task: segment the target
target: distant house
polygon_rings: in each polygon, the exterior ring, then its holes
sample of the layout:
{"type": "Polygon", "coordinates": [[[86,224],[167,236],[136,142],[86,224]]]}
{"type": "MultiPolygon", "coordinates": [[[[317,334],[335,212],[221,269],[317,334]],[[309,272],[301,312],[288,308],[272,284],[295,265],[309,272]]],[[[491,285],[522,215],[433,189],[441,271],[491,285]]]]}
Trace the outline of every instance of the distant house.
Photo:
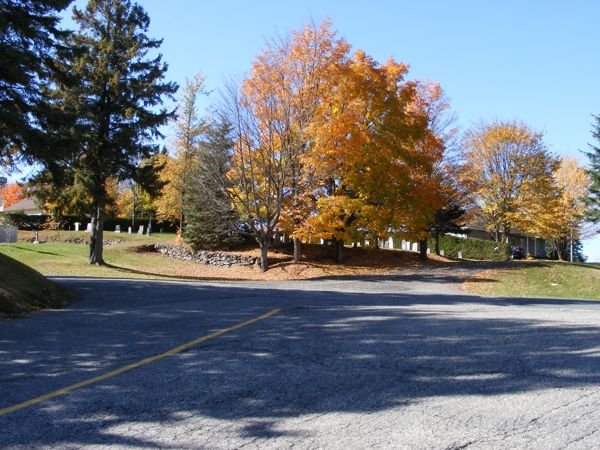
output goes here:
{"type": "MultiPolygon", "coordinates": [[[[519,245],[524,249],[525,253],[537,258],[542,258],[546,257],[546,241],[532,234],[526,233],[516,229],[509,234],[509,238],[508,240],[511,245],[519,245]]],[[[466,232],[464,235],[452,234],[452,235],[460,237],[467,237],[488,240],[493,240],[493,236],[485,228],[482,222],[478,221],[467,225],[464,228],[466,232]]]]}
{"type": "Polygon", "coordinates": [[[17,213],[21,212],[27,215],[36,216],[41,216],[49,214],[38,206],[33,198],[26,198],[10,206],[3,208],[2,212],[9,213],[17,213]]]}

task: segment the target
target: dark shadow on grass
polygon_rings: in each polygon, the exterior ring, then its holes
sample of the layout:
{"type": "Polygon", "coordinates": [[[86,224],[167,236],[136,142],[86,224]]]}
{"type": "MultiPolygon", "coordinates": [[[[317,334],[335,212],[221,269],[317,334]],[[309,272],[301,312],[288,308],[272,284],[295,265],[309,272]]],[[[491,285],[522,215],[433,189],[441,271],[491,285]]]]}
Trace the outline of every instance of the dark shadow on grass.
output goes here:
{"type": "Polygon", "coordinates": [[[61,255],[57,253],[49,252],[27,248],[19,246],[10,246],[13,248],[20,249],[18,250],[23,250],[36,253],[49,255],[56,256],[61,256],[61,255]]]}
{"type": "MultiPolygon", "coordinates": [[[[559,309],[600,311],[600,304],[582,301],[531,299],[496,299],[466,296],[300,290],[292,288],[278,289],[168,283],[156,281],[72,280],[65,282],[85,299],[69,310],[39,314],[25,322],[0,327],[0,409],[164,351],[208,333],[258,316],[276,307],[284,311],[268,319],[231,332],[192,349],[28,409],[0,417],[4,446],[67,447],[103,445],[169,448],[165,441],[153,441],[157,425],[190,427],[193,432],[216,422],[234,437],[269,439],[285,436],[300,439],[310,436],[309,426],[294,432],[281,431],[280,422],[306,415],[333,413],[375,413],[420,402],[430,397],[489,396],[516,394],[548,388],[600,387],[600,324],[573,326],[560,320],[536,319],[531,309],[519,319],[502,311],[504,307],[561,305],[559,309]],[[146,425],[154,430],[147,435],[143,431],[146,425]],[[204,420],[187,425],[186,420],[204,420]]],[[[194,442],[199,448],[211,442],[194,442]]],[[[172,448],[183,446],[175,441],[172,448]]]]}

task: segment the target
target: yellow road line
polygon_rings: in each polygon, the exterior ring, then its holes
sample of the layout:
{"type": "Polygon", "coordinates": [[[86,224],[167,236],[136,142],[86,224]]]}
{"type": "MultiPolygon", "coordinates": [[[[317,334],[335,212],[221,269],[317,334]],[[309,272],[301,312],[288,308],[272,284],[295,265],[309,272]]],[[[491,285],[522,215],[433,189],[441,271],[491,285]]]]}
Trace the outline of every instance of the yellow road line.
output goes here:
{"type": "Polygon", "coordinates": [[[282,309],[276,308],[260,316],[214,332],[183,344],[167,351],[135,362],[103,374],[40,396],[15,405],[0,409],[0,416],[6,414],[17,411],[75,390],[107,379],[128,371],[154,362],[161,359],[174,355],[208,340],[215,338],[229,332],[239,329],[270,317],[280,312],[282,309]]]}

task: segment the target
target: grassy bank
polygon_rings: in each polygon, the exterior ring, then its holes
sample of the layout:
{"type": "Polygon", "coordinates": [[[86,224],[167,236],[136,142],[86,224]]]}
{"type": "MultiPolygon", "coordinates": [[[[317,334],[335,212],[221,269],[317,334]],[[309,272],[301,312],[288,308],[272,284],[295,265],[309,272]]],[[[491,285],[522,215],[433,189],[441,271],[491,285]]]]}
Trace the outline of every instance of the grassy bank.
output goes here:
{"type": "Polygon", "coordinates": [[[471,293],[486,295],[520,297],[545,297],[600,300],[600,264],[573,264],[561,262],[525,262],[515,263],[505,268],[487,270],[478,274],[472,281],[465,283],[465,289],[471,293]]]}
{"type": "Polygon", "coordinates": [[[0,244],[0,252],[29,266],[45,275],[104,277],[151,278],[162,278],[161,273],[169,277],[169,260],[161,263],[159,255],[142,255],[131,250],[136,246],[156,243],[165,241],[174,242],[175,235],[167,234],[148,236],[131,235],[105,232],[105,240],[114,242],[104,247],[104,255],[107,266],[100,267],[87,264],[89,252],[89,247],[82,243],[73,243],[74,240],[85,240],[89,236],[84,232],[43,232],[40,236],[41,244],[32,244],[34,233],[19,232],[19,242],[12,244],[0,244]]]}
{"type": "Polygon", "coordinates": [[[0,253],[0,316],[21,314],[45,308],[59,307],[71,300],[72,296],[70,292],[46,279],[43,275],[24,264],[0,253]]]}

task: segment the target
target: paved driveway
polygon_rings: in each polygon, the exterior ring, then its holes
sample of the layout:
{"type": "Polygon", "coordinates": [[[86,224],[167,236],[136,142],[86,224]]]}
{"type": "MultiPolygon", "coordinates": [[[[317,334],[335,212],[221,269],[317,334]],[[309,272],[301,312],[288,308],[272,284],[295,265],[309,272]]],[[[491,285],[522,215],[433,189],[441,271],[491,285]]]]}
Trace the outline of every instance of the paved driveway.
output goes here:
{"type": "Polygon", "coordinates": [[[65,310],[40,312],[24,320],[0,321],[0,410],[146,359],[218,330],[229,329],[226,333],[67,393],[0,416],[0,447],[18,448],[285,448],[294,446],[304,448],[600,448],[600,302],[493,299],[463,295],[450,273],[418,274],[360,280],[218,284],[76,279],[61,280],[77,291],[81,299],[65,310]],[[269,317],[243,324],[277,308],[281,310],[269,317]]]}

